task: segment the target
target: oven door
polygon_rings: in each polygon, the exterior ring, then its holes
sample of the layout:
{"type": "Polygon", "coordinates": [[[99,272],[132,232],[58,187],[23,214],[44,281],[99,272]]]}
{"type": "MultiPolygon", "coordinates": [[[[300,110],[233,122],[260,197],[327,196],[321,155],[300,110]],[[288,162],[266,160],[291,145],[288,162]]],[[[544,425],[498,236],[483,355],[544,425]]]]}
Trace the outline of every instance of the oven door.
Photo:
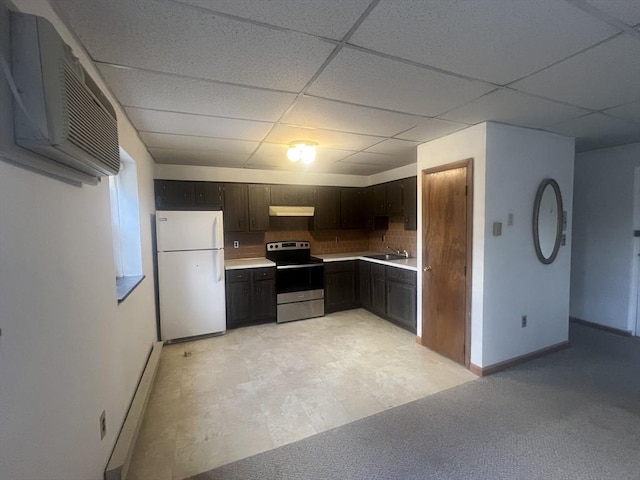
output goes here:
{"type": "Polygon", "coordinates": [[[290,265],[277,266],[276,279],[276,288],[277,294],[313,290],[324,290],[324,265],[320,263],[318,264],[290,265]]]}

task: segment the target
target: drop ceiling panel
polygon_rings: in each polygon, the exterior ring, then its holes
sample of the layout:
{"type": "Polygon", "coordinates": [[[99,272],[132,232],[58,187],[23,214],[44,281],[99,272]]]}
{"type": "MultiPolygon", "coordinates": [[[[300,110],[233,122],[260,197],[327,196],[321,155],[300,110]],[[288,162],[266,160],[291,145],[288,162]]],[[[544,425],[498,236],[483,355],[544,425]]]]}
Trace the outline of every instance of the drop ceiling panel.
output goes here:
{"type": "Polygon", "coordinates": [[[329,173],[353,175],[367,176],[382,172],[389,169],[381,165],[371,165],[351,163],[346,163],[341,161],[331,165],[330,170],[322,173],[329,173]]]}
{"type": "Polygon", "coordinates": [[[422,119],[417,117],[351,105],[316,98],[306,97],[299,100],[297,104],[283,118],[283,123],[301,126],[336,130],[346,132],[382,136],[391,136],[417,125],[422,119]]]}
{"type": "Polygon", "coordinates": [[[568,136],[576,137],[576,149],[579,151],[585,151],[590,149],[601,148],[628,143],[640,141],[640,125],[599,113],[594,113],[563,122],[547,127],[546,130],[568,136]]]}
{"type": "Polygon", "coordinates": [[[318,149],[316,158],[312,164],[306,165],[300,162],[292,162],[287,159],[287,155],[288,145],[268,143],[262,143],[246,165],[252,167],[269,167],[273,166],[282,169],[298,171],[303,171],[315,168],[326,168],[337,161],[353,153],[354,152],[330,149],[318,149]]]}
{"type": "Polygon", "coordinates": [[[317,143],[320,147],[329,148],[335,148],[343,150],[350,150],[357,151],[368,147],[381,141],[384,137],[380,137],[340,132],[328,130],[299,127],[279,124],[273,129],[265,139],[265,141],[284,144],[289,144],[296,140],[305,140],[317,143]]]}
{"type": "Polygon", "coordinates": [[[500,89],[473,101],[461,107],[442,115],[441,118],[462,123],[475,124],[487,121],[494,121],[516,125],[536,128],[555,123],[589,113],[587,110],[558,103],[506,89],[500,89]]]}
{"type": "Polygon", "coordinates": [[[169,133],[187,135],[235,139],[241,140],[258,141],[262,139],[273,125],[272,123],[242,120],[178,113],[150,110],[129,107],[124,110],[138,130],[157,133],[169,133]]]}
{"type": "Polygon", "coordinates": [[[586,0],[586,3],[590,4],[607,14],[630,26],[640,24],[640,2],[636,0],[586,0]]]}
{"type": "Polygon", "coordinates": [[[516,89],[567,102],[587,108],[599,110],[629,102],[640,100],[640,41],[629,35],[623,34],[585,52],[511,85],[516,89]]]}
{"type": "Polygon", "coordinates": [[[350,42],[354,44],[475,78],[505,84],[545,67],[606,38],[617,32],[614,28],[567,3],[556,0],[519,1],[507,0],[476,1],[456,0],[445,0],[426,2],[411,0],[382,0],[357,30],[350,42]]]}
{"type": "Polygon", "coordinates": [[[347,32],[369,5],[370,0],[350,0],[346,2],[342,0],[271,0],[267,1],[245,0],[218,0],[214,3],[209,0],[181,0],[185,3],[190,4],[268,24],[337,40],[342,39],[347,32]]]}
{"type": "Polygon", "coordinates": [[[106,2],[101,0],[53,0],[55,5],[63,17],[76,33],[93,58],[99,61],[160,71],[250,85],[297,91],[304,86],[333,49],[333,45],[308,35],[272,29],[233,20],[174,2],[145,0],[114,0],[106,2]]]}
{"type": "Polygon", "coordinates": [[[295,98],[294,94],[262,90],[217,83],[209,81],[128,68],[118,68],[101,63],[99,67],[106,81],[122,105],[161,110],[238,118],[254,120],[277,121],[295,98]]]}
{"type": "Polygon", "coordinates": [[[397,154],[402,155],[410,154],[417,151],[417,146],[420,142],[396,139],[388,139],[366,149],[367,152],[395,155],[397,154]]]}
{"type": "Polygon", "coordinates": [[[411,152],[406,152],[401,155],[390,155],[367,152],[358,152],[342,160],[343,163],[351,163],[384,166],[384,170],[386,170],[415,162],[415,155],[412,156],[411,152]]]}
{"type": "Polygon", "coordinates": [[[310,88],[308,93],[322,97],[336,99],[359,104],[379,107],[392,110],[429,116],[435,116],[473,99],[494,89],[492,85],[478,81],[472,81],[444,74],[348,48],[344,48],[332,61],[310,88]]]}
{"type": "Polygon", "coordinates": [[[401,134],[397,135],[398,138],[420,142],[426,142],[441,137],[468,127],[469,125],[436,119],[424,119],[415,127],[401,134]]]}
{"type": "Polygon", "coordinates": [[[605,113],[626,120],[632,121],[640,124],[640,101],[623,105],[606,110],[605,113]]]}
{"type": "Polygon", "coordinates": [[[149,147],[153,147],[169,149],[200,150],[222,151],[240,155],[249,155],[256,149],[259,143],[255,141],[235,140],[220,138],[167,134],[159,133],[139,132],[144,143],[149,147]]]}
{"type": "Polygon", "coordinates": [[[149,148],[149,151],[157,163],[185,165],[195,165],[238,168],[242,166],[247,159],[249,155],[240,155],[228,153],[204,151],[163,149],[159,148],[149,148]]]}

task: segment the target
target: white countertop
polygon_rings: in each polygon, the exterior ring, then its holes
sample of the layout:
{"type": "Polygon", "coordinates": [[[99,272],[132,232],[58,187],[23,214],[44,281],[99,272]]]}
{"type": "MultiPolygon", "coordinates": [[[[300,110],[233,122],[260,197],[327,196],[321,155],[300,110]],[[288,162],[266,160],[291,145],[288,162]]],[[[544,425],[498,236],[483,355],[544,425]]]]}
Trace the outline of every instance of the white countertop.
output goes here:
{"type": "Polygon", "coordinates": [[[417,258],[402,259],[396,260],[379,260],[366,257],[366,255],[379,254],[381,252],[345,252],[347,253],[323,254],[313,255],[313,256],[321,259],[325,262],[329,262],[353,260],[362,260],[385,265],[417,271],[417,258]]]}
{"type": "Polygon", "coordinates": [[[252,268],[275,267],[276,263],[269,260],[264,257],[258,257],[254,258],[231,259],[225,260],[225,270],[252,268]]]}
{"type": "MultiPolygon", "coordinates": [[[[381,252],[348,252],[344,253],[326,254],[313,255],[314,257],[322,259],[326,263],[339,261],[356,260],[362,260],[371,262],[410,270],[417,271],[417,259],[415,258],[392,260],[379,260],[366,257],[366,255],[378,254],[381,252]]],[[[225,270],[252,268],[273,267],[277,264],[263,257],[257,257],[253,258],[233,259],[225,260],[225,270]]]]}

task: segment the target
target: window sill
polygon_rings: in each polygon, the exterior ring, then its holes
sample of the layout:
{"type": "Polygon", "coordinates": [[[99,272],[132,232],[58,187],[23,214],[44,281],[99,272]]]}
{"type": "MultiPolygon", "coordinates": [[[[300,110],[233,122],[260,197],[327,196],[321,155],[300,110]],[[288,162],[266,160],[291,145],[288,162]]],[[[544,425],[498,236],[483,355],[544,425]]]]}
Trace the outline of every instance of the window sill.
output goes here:
{"type": "Polygon", "coordinates": [[[122,303],[129,295],[142,281],[146,277],[143,275],[136,275],[134,276],[130,276],[116,277],[116,286],[117,298],[118,304],[122,303]]]}

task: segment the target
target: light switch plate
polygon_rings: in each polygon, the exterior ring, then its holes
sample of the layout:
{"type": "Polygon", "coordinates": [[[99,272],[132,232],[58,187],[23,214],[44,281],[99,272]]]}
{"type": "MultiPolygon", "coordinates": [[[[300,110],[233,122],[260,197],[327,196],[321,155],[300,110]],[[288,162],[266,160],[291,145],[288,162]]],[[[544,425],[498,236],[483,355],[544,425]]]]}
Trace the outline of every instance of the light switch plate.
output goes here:
{"type": "Polygon", "coordinates": [[[493,236],[501,236],[502,234],[502,222],[494,222],[493,225],[493,236]]]}

